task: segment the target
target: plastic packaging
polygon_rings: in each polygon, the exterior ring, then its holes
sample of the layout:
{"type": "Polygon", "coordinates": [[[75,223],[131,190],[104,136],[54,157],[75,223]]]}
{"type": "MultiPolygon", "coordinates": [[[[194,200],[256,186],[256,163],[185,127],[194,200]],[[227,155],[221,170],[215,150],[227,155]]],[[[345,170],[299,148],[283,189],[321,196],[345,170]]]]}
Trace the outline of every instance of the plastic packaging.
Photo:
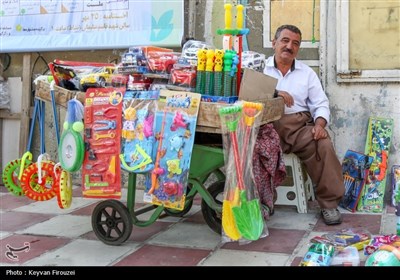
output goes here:
{"type": "Polygon", "coordinates": [[[333,266],[359,266],[360,262],[360,259],[358,251],[355,247],[350,246],[345,248],[334,256],[330,265],[333,266]]]}

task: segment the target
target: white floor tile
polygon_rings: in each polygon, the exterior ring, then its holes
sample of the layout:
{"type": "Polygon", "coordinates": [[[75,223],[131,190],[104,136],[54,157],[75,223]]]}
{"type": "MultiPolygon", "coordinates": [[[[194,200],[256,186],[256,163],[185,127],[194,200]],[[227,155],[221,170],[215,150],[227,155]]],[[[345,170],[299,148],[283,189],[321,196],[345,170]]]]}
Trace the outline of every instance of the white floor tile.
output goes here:
{"type": "Polygon", "coordinates": [[[221,240],[221,236],[212,231],[207,225],[203,224],[185,223],[177,224],[166,231],[158,235],[153,239],[148,242],[152,244],[169,246],[188,247],[192,248],[213,249],[217,247],[221,240]]]}
{"type": "Polygon", "coordinates": [[[79,197],[73,197],[72,202],[70,208],[66,209],[59,208],[57,201],[57,197],[47,201],[42,201],[36,202],[16,208],[14,211],[34,213],[49,214],[67,214],[80,208],[87,206],[91,204],[100,202],[100,200],[96,199],[83,198],[79,197]]]}
{"type": "Polygon", "coordinates": [[[267,222],[267,226],[271,228],[288,229],[306,230],[310,230],[314,227],[318,220],[318,216],[313,213],[310,214],[306,213],[298,214],[295,208],[277,207],[273,216],[271,216],[269,221],[267,222]]]}
{"type": "Polygon", "coordinates": [[[220,249],[213,254],[208,258],[199,264],[202,266],[285,266],[290,256],[290,255],[274,253],[267,253],[248,251],[230,250],[224,249],[220,249]]]}
{"type": "Polygon", "coordinates": [[[27,228],[21,231],[16,232],[22,234],[35,234],[55,236],[73,238],[75,238],[92,230],[91,221],[91,217],[89,216],[63,215],[55,217],[51,219],[27,228]]]}
{"type": "Polygon", "coordinates": [[[132,252],[136,249],[137,245],[136,243],[125,243],[120,246],[110,246],[105,244],[100,241],[92,240],[76,240],[56,250],[52,251],[25,263],[23,265],[34,266],[107,266],[113,263],[118,259],[127,254],[132,252]]]}
{"type": "Polygon", "coordinates": [[[11,235],[13,233],[2,231],[0,231],[0,240],[5,238],[11,235]]]}
{"type": "Polygon", "coordinates": [[[397,216],[393,214],[387,214],[382,221],[381,229],[381,233],[387,235],[392,234],[396,234],[396,228],[397,220],[397,216]]]}

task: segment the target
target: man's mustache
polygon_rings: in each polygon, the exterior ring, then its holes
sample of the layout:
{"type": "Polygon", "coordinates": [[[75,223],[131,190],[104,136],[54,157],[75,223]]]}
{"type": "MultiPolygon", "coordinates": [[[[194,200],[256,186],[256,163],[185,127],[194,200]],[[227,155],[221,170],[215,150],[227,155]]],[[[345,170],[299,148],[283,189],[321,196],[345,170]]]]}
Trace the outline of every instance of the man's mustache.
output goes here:
{"type": "Polygon", "coordinates": [[[289,54],[293,54],[293,51],[290,49],[285,48],[284,50],[283,48],[284,53],[285,51],[291,53],[289,54]]]}

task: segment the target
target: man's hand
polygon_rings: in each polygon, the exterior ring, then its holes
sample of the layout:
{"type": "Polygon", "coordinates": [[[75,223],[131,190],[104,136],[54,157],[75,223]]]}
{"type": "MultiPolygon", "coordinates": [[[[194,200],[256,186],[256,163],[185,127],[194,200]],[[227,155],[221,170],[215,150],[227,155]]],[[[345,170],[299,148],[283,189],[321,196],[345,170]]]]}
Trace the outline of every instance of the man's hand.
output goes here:
{"type": "Polygon", "coordinates": [[[326,126],[326,120],[321,117],[318,117],[316,120],[315,125],[312,130],[313,135],[315,140],[323,139],[328,137],[328,133],[325,129],[324,127],[326,126]]]}
{"type": "Polygon", "coordinates": [[[285,105],[290,108],[291,107],[294,105],[294,100],[293,98],[288,92],[284,91],[278,91],[278,94],[277,95],[282,97],[284,100],[285,105]]]}

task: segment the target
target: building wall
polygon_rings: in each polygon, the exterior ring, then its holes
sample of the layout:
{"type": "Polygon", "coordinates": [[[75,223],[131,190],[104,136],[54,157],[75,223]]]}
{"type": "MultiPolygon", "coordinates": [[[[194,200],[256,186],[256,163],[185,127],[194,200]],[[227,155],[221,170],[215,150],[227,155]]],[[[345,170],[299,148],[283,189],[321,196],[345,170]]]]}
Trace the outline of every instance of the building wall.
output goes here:
{"type": "MultiPolygon", "coordinates": [[[[337,149],[338,157],[342,158],[347,149],[363,151],[365,146],[368,118],[371,116],[390,117],[394,119],[395,127],[389,159],[390,166],[400,163],[400,132],[399,111],[400,105],[400,90],[399,83],[392,82],[348,83],[337,83],[337,59],[338,51],[336,42],[338,29],[336,1],[321,0],[320,37],[320,48],[301,48],[298,59],[305,61],[319,61],[314,70],[318,72],[331,104],[332,118],[330,127],[332,131],[334,143],[337,149]]],[[[187,29],[184,36],[212,43],[217,47],[222,47],[222,36],[216,34],[216,30],[224,27],[224,11],[223,7],[224,1],[220,0],[185,0],[187,19],[191,18],[190,22],[186,22],[187,29]]],[[[246,26],[251,30],[247,40],[248,49],[269,55],[273,53],[272,48],[263,48],[263,32],[264,28],[263,15],[265,1],[248,1],[247,8],[246,26]]],[[[57,57],[66,60],[76,60],[110,62],[119,61],[121,53],[125,50],[105,50],[101,51],[59,52],[41,53],[48,63],[57,57]]],[[[21,76],[22,70],[22,54],[11,54],[11,65],[8,70],[3,73],[5,77],[21,76]]],[[[40,74],[46,70],[46,65],[39,59],[32,71],[33,75],[40,74]]],[[[39,55],[32,53],[32,65],[39,55]]],[[[384,46],[386,41],[390,43],[390,38],[385,39],[379,38],[384,46]]],[[[278,1],[281,5],[290,1],[278,1]]]]}

